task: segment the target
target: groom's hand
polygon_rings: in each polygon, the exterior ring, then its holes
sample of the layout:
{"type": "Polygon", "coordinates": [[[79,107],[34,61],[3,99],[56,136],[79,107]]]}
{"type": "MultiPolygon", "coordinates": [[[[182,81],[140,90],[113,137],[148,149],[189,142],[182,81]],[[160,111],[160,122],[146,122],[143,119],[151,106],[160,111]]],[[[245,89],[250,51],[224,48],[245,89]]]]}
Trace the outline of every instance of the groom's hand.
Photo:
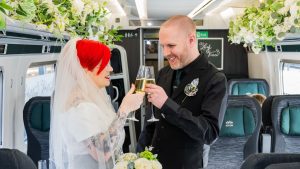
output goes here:
{"type": "Polygon", "coordinates": [[[161,109],[161,108],[164,104],[168,98],[167,94],[166,93],[163,88],[157,85],[153,84],[146,84],[145,92],[148,94],[147,97],[149,102],[150,102],[155,106],[160,109],[161,109]]]}

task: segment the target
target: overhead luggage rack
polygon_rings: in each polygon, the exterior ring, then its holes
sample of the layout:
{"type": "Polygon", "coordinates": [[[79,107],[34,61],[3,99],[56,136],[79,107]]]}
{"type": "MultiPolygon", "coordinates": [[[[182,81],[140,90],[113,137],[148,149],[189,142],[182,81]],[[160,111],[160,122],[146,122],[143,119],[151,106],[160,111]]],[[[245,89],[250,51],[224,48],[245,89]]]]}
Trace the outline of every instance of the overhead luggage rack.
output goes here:
{"type": "Polygon", "coordinates": [[[300,34],[289,34],[284,40],[276,44],[275,49],[276,52],[300,52],[300,34]]]}
{"type": "Polygon", "coordinates": [[[21,54],[52,53],[60,53],[61,49],[64,44],[69,38],[68,36],[64,35],[62,39],[55,37],[52,33],[45,31],[37,29],[35,25],[22,23],[18,21],[7,20],[7,26],[5,30],[0,30],[0,55],[21,54]]]}

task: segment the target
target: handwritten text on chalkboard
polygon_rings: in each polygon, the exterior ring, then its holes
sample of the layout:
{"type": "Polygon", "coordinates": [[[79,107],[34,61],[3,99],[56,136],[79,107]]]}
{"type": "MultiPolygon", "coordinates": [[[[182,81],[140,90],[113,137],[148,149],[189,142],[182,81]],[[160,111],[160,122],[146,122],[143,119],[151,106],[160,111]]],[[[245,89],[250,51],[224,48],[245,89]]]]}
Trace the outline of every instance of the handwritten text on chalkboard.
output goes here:
{"type": "Polygon", "coordinates": [[[198,41],[198,50],[206,56],[210,62],[214,64],[217,68],[222,69],[223,69],[223,38],[199,38],[198,41]]]}

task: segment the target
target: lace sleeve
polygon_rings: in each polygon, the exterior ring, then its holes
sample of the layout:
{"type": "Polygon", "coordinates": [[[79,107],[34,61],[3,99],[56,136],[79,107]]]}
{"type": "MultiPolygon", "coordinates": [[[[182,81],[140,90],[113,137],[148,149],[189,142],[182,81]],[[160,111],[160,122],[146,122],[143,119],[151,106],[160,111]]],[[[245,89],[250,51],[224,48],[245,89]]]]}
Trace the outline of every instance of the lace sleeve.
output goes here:
{"type": "Polygon", "coordinates": [[[115,162],[118,156],[122,154],[122,147],[125,137],[124,126],[126,121],[126,117],[125,117],[118,115],[118,117],[113,121],[108,130],[109,131],[103,132],[93,136],[86,140],[86,143],[89,150],[90,155],[96,160],[100,163],[105,163],[106,168],[110,168],[106,166],[112,166],[115,162]]]}

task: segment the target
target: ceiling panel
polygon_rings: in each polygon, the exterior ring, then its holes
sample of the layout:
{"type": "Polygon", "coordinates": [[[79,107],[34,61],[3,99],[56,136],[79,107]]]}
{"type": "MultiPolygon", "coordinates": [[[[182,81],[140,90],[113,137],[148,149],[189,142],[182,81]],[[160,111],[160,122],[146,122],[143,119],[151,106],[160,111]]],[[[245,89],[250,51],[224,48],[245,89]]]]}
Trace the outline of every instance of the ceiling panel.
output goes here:
{"type": "Polygon", "coordinates": [[[174,15],[186,15],[190,13],[195,7],[203,1],[204,0],[148,0],[147,4],[148,6],[148,18],[151,19],[166,19],[174,15]]]}
{"type": "MultiPolygon", "coordinates": [[[[164,20],[174,15],[186,15],[188,14],[201,3],[205,0],[147,0],[147,7],[148,19],[151,20],[164,20]]],[[[207,12],[219,13],[228,8],[228,7],[237,8],[242,8],[250,6],[257,6],[258,4],[258,0],[215,0],[211,5],[206,8],[203,12],[197,15],[194,19],[200,19],[204,17],[207,12]]],[[[135,3],[135,0],[118,0],[124,5],[122,5],[127,13],[128,18],[131,19],[135,19],[133,20],[139,19],[138,14],[135,3]]]]}

